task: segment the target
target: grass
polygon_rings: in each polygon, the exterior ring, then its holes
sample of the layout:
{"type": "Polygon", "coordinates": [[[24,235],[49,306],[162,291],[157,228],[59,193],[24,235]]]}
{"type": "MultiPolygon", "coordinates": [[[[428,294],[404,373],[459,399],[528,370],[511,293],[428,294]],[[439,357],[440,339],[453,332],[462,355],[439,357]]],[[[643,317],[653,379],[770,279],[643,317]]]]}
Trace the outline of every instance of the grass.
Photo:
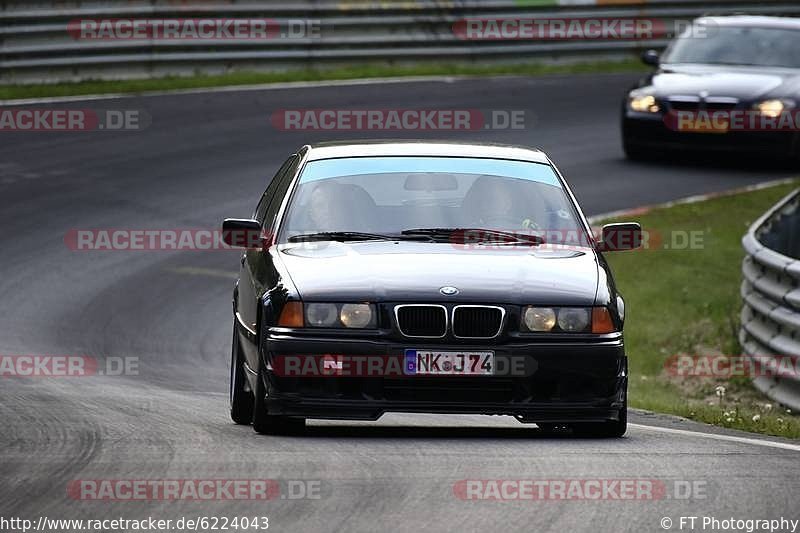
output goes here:
{"type": "Polygon", "coordinates": [[[630,402],[632,407],[675,414],[699,421],[749,431],[800,439],[800,417],[765,397],[753,388],[748,379],[739,377],[727,380],[719,378],[675,377],[664,371],[665,359],[676,354],[706,355],[713,354],[742,355],[737,338],[740,308],[741,263],[744,255],[740,240],[751,223],[781,198],[799,185],[796,183],[655,210],[635,218],[651,233],[651,247],[640,251],[607,254],[619,289],[626,301],[626,348],[630,361],[630,402]],[[695,235],[695,247],[679,247],[687,235],[695,235]],[[721,386],[725,388],[721,398],[715,390],[721,386]]]}
{"type": "Polygon", "coordinates": [[[410,66],[392,66],[385,64],[366,64],[357,66],[323,69],[303,69],[267,72],[240,72],[221,75],[199,75],[184,77],[169,77],[150,79],[115,81],[85,81],[72,83],[0,85],[0,100],[27,98],[69,96],[89,94],[132,93],[200,88],[286,82],[341,80],[364,78],[387,78],[409,76],[454,76],[531,75],[627,72],[638,72],[646,70],[639,60],[630,59],[619,61],[599,61],[564,64],[520,63],[485,65],[459,64],[421,64],[410,66]]]}

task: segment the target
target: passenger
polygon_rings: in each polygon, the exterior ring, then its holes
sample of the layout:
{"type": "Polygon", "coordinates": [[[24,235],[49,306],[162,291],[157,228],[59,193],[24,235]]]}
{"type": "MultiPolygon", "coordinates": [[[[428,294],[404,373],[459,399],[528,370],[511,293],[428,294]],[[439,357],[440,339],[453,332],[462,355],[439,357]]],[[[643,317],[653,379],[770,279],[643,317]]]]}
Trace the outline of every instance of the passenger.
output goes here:
{"type": "Polygon", "coordinates": [[[339,195],[336,194],[336,190],[340,185],[333,183],[320,183],[312,191],[309,203],[309,218],[314,226],[313,230],[318,232],[335,231],[340,231],[347,228],[335,227],[342,222],[341,216],[337,216],[336,200],[339,195]]]}

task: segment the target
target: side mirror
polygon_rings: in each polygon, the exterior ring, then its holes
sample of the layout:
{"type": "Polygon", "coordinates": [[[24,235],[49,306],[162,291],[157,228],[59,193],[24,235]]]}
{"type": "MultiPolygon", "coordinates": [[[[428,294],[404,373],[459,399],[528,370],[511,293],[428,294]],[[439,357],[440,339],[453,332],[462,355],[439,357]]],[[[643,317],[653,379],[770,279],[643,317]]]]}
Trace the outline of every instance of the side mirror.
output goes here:
{"type": "Polygon", "coordinates": [[[646,64],[651,66],[658,67],[660,61],[659,54],[656,50],[650,49],[645,51],[641,54],[641,58],[642,62],[646,64]]]}
{"type": "Polygon", "coordinates": [[[222,233],[223,241],[228,245],[235,248],[244,248],[248,249],[261,248],[263,243],[261,225],[257,220],[247,219],[236,219],[228,218],[223,221],[222,228],[222,233]]]}
{"type": "Polygon", "coordinates": [[[599,251],[620,251],[636,249],[642,247],[642,229],[639,223],[632,222],[628,223],[614,223],[603,226],[602,231],[602,238],[598,245],[599,251]]]}

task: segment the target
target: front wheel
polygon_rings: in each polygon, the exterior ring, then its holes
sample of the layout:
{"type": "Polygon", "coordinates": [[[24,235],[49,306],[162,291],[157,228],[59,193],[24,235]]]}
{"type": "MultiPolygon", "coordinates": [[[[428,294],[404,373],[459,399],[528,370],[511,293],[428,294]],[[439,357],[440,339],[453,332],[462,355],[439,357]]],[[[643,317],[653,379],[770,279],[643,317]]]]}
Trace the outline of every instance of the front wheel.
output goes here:
{"type": "Polygon", "coordinates": [[[239,341],[239,336],[236,330],[235,322],[233,333],[230,378],[230,414],[232,419],[236,424],[247,425],[252,422],[254,401],[252,392],[246,389],[247,383],[244,366],[244,360],[239,341]]]}
{"type": "Polygon", "coordinates": [[[625,136],[623,138],[623,150],[627,158],[632,161],[646,161],[649,157],[649,152],[642,146],[633,142],[625,136]]]}

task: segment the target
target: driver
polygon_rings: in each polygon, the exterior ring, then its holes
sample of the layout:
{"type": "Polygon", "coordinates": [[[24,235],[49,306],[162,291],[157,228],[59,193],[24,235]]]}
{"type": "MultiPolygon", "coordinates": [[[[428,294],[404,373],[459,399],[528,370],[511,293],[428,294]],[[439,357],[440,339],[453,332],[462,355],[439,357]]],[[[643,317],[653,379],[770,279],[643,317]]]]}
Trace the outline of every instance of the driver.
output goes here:
{"type": "Polygon", "coordinates": [[[485,227],[494,229],[517,230],[523,228],[523,221],[519,216],[515,208],[516,202],[514,196],[509,187],[505,184],[497,180],[493,180],[489,182],[482,192],[482,200],[479,205],[479,214],[478,221],[481,227],[485,227]]]}
{"type": "Polygon", "coordinates": [[[509,181],[495,176],[480,176],[467,195],[464,206],[471,213],[476,226],[494,229],[511,231],[540,229],[539,225],[532,216],[525,216],[530,209],[520,209],[521,205],[529,206],[530,201],[525,198],[517,198],[514,193],[515,189],[509,181]]]}

